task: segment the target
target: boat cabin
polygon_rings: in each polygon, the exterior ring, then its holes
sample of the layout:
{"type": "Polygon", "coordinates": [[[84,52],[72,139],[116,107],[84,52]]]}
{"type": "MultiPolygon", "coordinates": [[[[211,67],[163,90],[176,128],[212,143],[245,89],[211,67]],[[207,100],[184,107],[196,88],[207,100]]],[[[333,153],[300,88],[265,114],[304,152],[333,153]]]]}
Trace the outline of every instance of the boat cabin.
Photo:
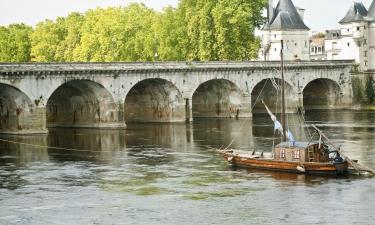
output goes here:
{"type": "Polygon", "coordinates": [[[280,161],[301,162],[327,162],[331,161],[329,155],[329,151],[327,146],[321,143],[319,149],[319,143],[296,142],[293,146],[290,142],[283,142],[274,147],[274,158],[280,161]]]}

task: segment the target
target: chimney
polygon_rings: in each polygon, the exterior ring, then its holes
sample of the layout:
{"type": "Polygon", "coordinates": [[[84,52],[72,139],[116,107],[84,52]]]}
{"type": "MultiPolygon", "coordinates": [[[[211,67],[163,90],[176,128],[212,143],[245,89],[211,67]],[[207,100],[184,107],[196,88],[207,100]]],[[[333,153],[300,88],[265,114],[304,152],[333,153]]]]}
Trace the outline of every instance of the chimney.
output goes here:
{"type": "Polygon", "coordinates": [[[268,17],[268,21],[270,24],[273,17],[274,11],[273,4],[273,0],[268,0],[268,8],[267,13],[268,17]]]}
{"type": "Polygon", "coordinates": [[[295,8],[297,9],[299,16],[300,14],[300,16],[303,22],[304,20],[305,9],[297,7],[295,8]]]}

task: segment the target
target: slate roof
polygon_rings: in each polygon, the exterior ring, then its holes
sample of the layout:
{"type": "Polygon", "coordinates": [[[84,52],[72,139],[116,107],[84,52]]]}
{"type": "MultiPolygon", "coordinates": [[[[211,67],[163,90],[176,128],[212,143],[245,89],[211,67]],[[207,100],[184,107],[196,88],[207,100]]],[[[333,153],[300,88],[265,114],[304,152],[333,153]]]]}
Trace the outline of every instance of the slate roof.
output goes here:
{"type": "Polygon", "coordinates": [[[373,0],[373,1],[369,8],[367,18],[368,16],[368,20],[373,21],[375,21],[375,0],[373,0]]]}
{"type": "MultiPolygon", "coordinates": [[[[363,4],[362,2],[354,2],[343,19],[338,23],[342,24],[354,22],[365,21],[368,14],[368,12],[366,8],[363,4]]],[[[373,6],[375,1],[375,0],[374,1],[372,4],[373,6]]]]}
{"type": "Polygon", "coordinates": [[[329,40],[336,39],[340,38],[341,36],[341,30],[326,30],[325,33],[326,31],[325,35],[325,39],[329,40]]]}
{"type": "Polygon", "coordinates": [[[273,18],[272,18],[270,23],[265,25],[262,29],[279,30],[310,30],[304,23],[297,10],[291,0],[280,0],[278,4],[274,10],[273,18]]]}

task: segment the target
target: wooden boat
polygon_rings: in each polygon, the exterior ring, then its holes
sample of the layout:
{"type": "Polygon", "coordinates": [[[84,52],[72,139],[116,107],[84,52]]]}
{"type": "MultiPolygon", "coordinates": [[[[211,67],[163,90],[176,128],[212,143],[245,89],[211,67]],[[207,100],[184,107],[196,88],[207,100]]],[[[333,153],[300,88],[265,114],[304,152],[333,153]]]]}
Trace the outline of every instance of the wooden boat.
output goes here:
{"type": "Polygon", "coordinates": [[[315,142],[295,142],[293,136],[287,127],[285,113],[285,101],[284,78],[283,45],[283,41],[281,41],[281,81],[282,104],[281,123],[277,121],[276,117],[269,109],[266,104],[262,101],[267,111],[275,125],[275,130],[280,132],[282,139],[281,143],[273,147],[272,153],[267,153],[251,151],[244,151],[229,149],[229,145],[226,149],[218,149],[219,153],[231,164],[238,167],[259,169],[280,171],[298,173],[327,174],[344,174],[348,172],[349,166],[359,173],[364,172],[375,174],[371,169],[361,166],[356,162],[343,155],[340,149],[330,142],[323,132],[313,125],[313,127],[318,134],[319,140],[315,142]]]}
{"type": "Polygon", "coordinates": [[[348,161],[344,160],[337,151],[331,151],[327,145],[316,143],[308,143],[298,142],[291,146],[289,142],[283,142],[276,146],[275,147],[273,153],[262,153],[234,150],[219,150],[219,153],[230,163],[235,166],[247,168],[251,168],[280,171],[298,173],[325,174],[343,174],[347,173],[348,167],[348,161]]]}

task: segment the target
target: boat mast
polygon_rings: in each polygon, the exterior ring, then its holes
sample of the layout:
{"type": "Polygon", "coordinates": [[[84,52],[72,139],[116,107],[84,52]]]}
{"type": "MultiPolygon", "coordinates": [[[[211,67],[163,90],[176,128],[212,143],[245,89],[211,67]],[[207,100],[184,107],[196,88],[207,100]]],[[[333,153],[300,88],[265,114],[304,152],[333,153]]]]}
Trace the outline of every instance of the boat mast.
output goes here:
{"type": "Polygon", "coordinates": [[[282,91],[282,112],[281,119],[283,130],[283,135],[282,139],[284,143],[287,139],[286,134],[286,124],[285,107],[285,87],[284,82],[285,84],[284,77],[284,51],[283,53],[284,43],[282,39],[281,42],[281,48],[280,52],[281,64],[281,71],[282,85],[281,83],[282,91]]]}

